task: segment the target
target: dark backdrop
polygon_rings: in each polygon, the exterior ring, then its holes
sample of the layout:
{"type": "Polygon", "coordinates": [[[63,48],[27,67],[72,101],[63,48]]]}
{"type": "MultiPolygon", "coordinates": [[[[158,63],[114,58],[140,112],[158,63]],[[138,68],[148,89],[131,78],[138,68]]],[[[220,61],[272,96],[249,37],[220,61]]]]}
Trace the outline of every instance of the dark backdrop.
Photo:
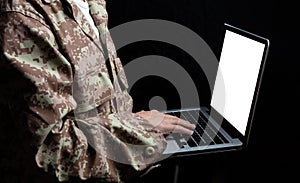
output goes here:
{"type": "MultiPolygon", "coordinates": [[[[241,151],[196,156],[178,159],[172,159],[164,161],[161,167],[154,170],[145,177],[144,182],[174,182],[173,174],[175,165],[179,165],[179,171],[178,182],[228,183],[237,182],[293,182],[298,179],[299,153],[298,148],[299,144],[298,119],[299,99],[299,74],[298,35],[297,25],[299,21],[296,17],[297,7],[287,2],[276,3],[275,1],[267,0],[261,1],[255,0],[149,0],[107,0],[107,7],[109,15],[109,27],[111,28],[129,21],[148,18],[174,21],[191,29],[202,37],[216,54],[219,55],[220,31],[223,23],[227,22],[266,37],[270,39],[271,45],[257,106],[249,147],[241,151]]],[[[0,116],[1,120],[0,148],[1,160],[0,182],[11,183],[34,179],[34,177],[40,177],[37,182],[46,182],[51,179],[42,176],[42,170],[27,169],[36,165],[30,166],[19,161],[19,157],[14,154],[21,154],[10,149],[15,146],[22,147],[21,140],[16,143],[11,141],[7,136],[14,136],[15,128],[9,123],[5,123],[4,116],[0,116]],[[14,172],[11,167],[18,167],[14,172]],[[13,157],[9,160],[5,157],[13,157]]],[[[166,56],[178,62],[192,59],[187,55],[182,53],[179,49],[166,44],[150,42],[131,44],[117,51],[125,65],[133,59],[144,55],[155,54],[166,56]]],[[[147,100],[142,100],[143,96],[151,95],[152,90],[145,90],[146,86],[136,87],[135,93],[131,93],[134,97],[135,110],[147,108],[147,100]]],[[[203,101],[208,103],[209,92],[204,92],[203,101]]],[[[5,114],[10,111],[1,108],[2,113],[5,114]]],[[[178,105],[172,101],[170,105],[178,105]]],[[[21,153],[23,148],[18,148],[21,153]]],[[[200,78],[200,82],[206,82],[200,78]]]]}
{"type": "MultiPolygon", "coordinates": [[[[109,27],[111,28],[126,22],[141,19],[161,19],[176,22],[191,29],[202,37],[208,44],[217,56],[220,52],[220,38],[222,23],[227,22],[270,39],[271,44],[259,97],[249,146],[242,151],[198,156],[166,161],[162,167],[148,175],[148,180],[157,181],[165,176],[165,182],[174,182],[172,175],[175,164],[179,164],[179,171],[178,182],[257,182],[264,181],[287,182],[294,180],[296,176],[296,169],[291,166],[299,164],[298,154],[299,136],[297,123],[300,122],[298,118],[299,88],[299,77],[298,72],[299,60],[296,55],[298,42],[296,26],[296,9],[292,4],[284,3],[280,4],[270,0],[261,1],[257,0],[180,0],[124,0],[120,1],[113,0],[106,2],[109,15],[109,27]],[[186,180],[188,176],[190,181],[186,180]],[[196,165],[200,165],[199,169],[196,165]]],[[[119,50],[118,54],[125,65],[135,58],[146,55],[153,54],[163,55],[179,62],[183,59],[191,59],[183,55],[178,49],[162,43],[144,42],[129,45],[119,50]]],[[[148,100],[142,100],[143,96],[151,95],[151,88],[141,84],[131,92],[134,98],[135,110],[147,109],[148,100]]],[[[206,92],[202,101],[208,102],[209,92],[206,92]]]]}

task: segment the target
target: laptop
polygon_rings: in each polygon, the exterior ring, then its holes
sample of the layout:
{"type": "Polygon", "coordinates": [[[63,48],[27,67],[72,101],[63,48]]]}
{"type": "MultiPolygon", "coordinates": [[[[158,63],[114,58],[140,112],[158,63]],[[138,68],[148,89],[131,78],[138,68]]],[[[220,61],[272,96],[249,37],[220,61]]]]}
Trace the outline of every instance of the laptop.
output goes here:
{"type": "Polygon", "coordinates": [[[221,51],[217,73],[214,86],[211,97],[211,101],[209,106],[202,106],[198,108],[191,108],[185,109],[164,111],[164,113],[177,116],[192,123],[196,124],[196,128],[192,136],[185,136],[181,134],[170,134],[166,136],[167,142],[167,147],[163,153],[164,155],[173,157],[184,156],[213,152],[221,152],[241,149],[247,146],[249,140],[252,122],[255,112],[255,108],[260,86],[262,80],[263,72],[269,48],[269,40],[265,38],[226,23],[224,25],[221,51]]]}

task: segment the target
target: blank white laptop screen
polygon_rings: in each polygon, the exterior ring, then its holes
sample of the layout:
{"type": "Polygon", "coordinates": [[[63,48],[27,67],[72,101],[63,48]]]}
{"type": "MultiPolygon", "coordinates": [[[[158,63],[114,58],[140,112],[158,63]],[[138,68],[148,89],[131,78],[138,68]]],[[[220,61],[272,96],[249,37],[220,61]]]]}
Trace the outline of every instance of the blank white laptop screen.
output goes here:
{"type": "Polygon", "coordinates": [[[257,81],[262,60],[265,46],[264,44],[227,30],[226,30],[217,75],[210,105],[237,129],[241,134],[245,135],[246,128],[257,81]]]}

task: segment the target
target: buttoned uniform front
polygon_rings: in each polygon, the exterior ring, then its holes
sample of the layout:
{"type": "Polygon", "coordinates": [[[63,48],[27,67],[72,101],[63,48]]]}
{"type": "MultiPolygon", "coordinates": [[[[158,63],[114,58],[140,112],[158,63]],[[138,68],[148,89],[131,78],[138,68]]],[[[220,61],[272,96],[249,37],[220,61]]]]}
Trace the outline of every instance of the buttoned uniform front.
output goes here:
{"type": "Polygon", "coordinates": [[[21,111],[34,138],[34,144],[37,148],[36,157],[37,165],[47,171],[53,170],[59,181],[65,181],[72,177],[80,177],[80,179],[98,178],[111,182],[122,182],[122,176],[125,170],[120,168],[125,164],[138,172],[148,167],[159,158],[166,145],[163,135],[149,126],[145,120],[132,112],[132,100],[127,91],[128,86],[123,67],[117,54],[107,26],[108,17],[105,7],[106,2],[102,0],[87,0],[92,18],[100,34],[100,40],[80,10],[72,0],[19,0],[15,1],[3,0],[1,4],[0,17],[0,32],[1,50],[0,61],[1,77],[6,73],[20,73],[17,78],[7,76],[7,82],[2,85],[1,93],[6,97],[11,106],[18,106],[18,101],[12,100],[10,95],[17,96],[12,98],[24,99],[26,106],[21,111]],[[106,57],[106,53],[111,66],[112,78],[110,78],[106,63],[106,57]],[[25,85],[20,85],[20,81],[24,81],[25,85]],[[125,90],[121,90],[121,85],[125,86],[125,90]]]}

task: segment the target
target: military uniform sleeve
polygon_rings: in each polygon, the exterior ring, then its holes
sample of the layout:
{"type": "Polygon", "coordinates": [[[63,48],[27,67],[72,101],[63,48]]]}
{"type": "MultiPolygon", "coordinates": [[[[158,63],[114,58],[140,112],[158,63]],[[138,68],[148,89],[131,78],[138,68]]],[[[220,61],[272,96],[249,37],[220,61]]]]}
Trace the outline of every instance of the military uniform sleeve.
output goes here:
{"type": "Polygon", "coordinates": [[[1,78],[6,73],[19,73],[17,78],[7,76],[7,82],[1,90],[5,90],[9,100],[15,96],[26,103],[23,110],[26,117],[28,127],[34,137],[34,144],[37,148],[36,159],[37,165],[47,171],[53,171],[60,181],[65,181],[72,177],[79,177],[84,180],[93,177],[113,182],[122,182],[122,173],[120,167],[125,165],[136,170],[142,170],[158,159],[158,155],[163,149],[165,144],[161,134],[152,129],[147,129],[146,121],[129,112],[118,114],[113,112],[111,101],[107,101],[99,106],[104,114],[99,113],[95,116],[88,113],[74,115],[77,104],[72,94],[73,76],[72,66],[62,54],[54,36],[49,27],[33,18],[20,13],[11,12],[1,14],[0,19],[1,65],[1,78]],[[22,81],[26,81],[26,87],[22,81]]]}

